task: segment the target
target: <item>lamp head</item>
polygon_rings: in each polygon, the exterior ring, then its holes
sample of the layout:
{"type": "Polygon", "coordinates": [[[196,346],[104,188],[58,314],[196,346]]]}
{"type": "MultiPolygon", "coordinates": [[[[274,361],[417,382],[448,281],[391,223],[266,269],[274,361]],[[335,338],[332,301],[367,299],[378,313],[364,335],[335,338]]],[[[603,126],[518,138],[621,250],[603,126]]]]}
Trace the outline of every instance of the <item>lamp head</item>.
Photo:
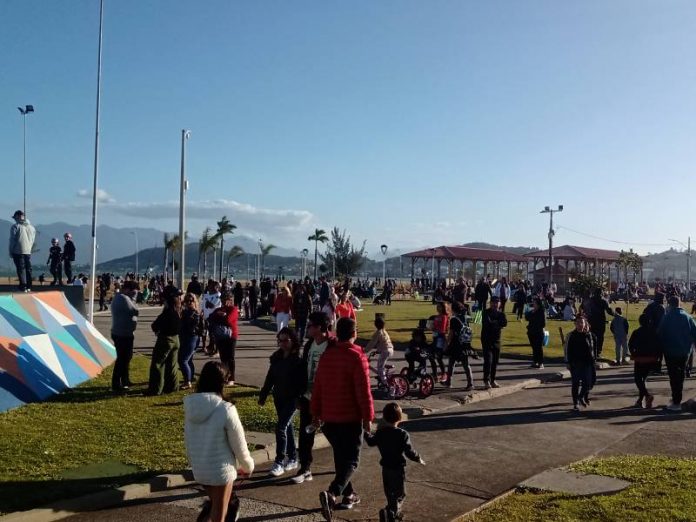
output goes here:
{"type": "Polygon", "coordinates": [[[558,207],[558,211],[563,211],[563,207],[564,209],[563,205],[559,205],[558,207]]]}

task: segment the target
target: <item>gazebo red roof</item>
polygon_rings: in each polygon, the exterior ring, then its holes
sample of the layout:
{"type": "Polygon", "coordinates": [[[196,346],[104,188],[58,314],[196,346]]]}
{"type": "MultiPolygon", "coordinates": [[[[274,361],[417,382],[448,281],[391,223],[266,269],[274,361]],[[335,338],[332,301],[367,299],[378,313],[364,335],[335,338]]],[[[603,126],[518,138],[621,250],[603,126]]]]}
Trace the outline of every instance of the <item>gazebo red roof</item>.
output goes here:
{"type": "MultiPolygon", "coordinates": [[[[617,261],[621,253],[617,251],[591,248],[567,245],[552,248],[552,254],[555,259],[563,259],[589,261],[595,260],[610,261],[617,261]]],[[[543,258],[548,257],[549,253],[548,249],[545,250],[530,252],[523,255],[527,258],[543,258]]]]}
{"type": "Polygon", "coordinates": [[[451,260],[470,261],[492,261],[497,262],[501,261],[526,262],[530,260],[524,256],[501,250],[480,248],[476,248],[461,246],[439,246],[437,247],[425,249],[403,254],[404,257],[421,258],[430,258],[451,260]]]}

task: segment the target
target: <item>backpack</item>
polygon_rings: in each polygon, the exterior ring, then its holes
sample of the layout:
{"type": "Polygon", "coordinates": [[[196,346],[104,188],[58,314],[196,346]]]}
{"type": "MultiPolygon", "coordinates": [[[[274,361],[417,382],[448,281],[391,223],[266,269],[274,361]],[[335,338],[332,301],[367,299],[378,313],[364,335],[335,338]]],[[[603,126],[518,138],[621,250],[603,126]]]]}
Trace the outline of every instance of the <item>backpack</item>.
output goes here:
{"type": "Polygon", "coordinates": [[[461,327],[458,332],[456,339],[460,347],[463,347],[471,343],[473,336],[473,332],[471,328],[468,324],[467,318],[466,320],[456,315],[453,319],[457,319],[461,323],[461,327]]]}

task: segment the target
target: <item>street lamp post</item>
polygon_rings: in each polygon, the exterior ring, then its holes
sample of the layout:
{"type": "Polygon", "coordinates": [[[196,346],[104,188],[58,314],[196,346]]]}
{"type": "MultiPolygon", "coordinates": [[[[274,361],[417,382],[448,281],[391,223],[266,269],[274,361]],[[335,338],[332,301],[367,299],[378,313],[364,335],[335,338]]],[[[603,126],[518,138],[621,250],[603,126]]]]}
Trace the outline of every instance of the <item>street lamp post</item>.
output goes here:
{"type": "Polygon", "coordinates": [[[263,276],[262,271],[262,261],[263,243],[261,238],[260,237],[258,241],[259,249],[259,253],[257,257],[257,261],[258,273],[257,279],[260,281],[263,276]]]}
{"type": "Polygon", "coordinates": [[[380,247],[383,257],[383,285],[386,285],[386,255],[388,250],[388,246],[386,244],[382,244],[380,247]]]}
{"type": "Polygon", "coordinates": [[[23,211],[26,217],[26,187],[27,189],[26,180],[26,118],[27,114],[35,112],[33,105],[25,105],[25,108],[19,107],[18,108],[23,117],[23,211]]]}
{"type": "Polygon", "coordinates": [[[97,219],[97,200],[98,178],[99,140],[100,112],[101,74],[103,24],[103,0],[100,0],[99,28],[98,49],[97,78],[96,112],[95,121],[95,134],[94,157],[93,180],[92,209],[92,222],[91,226],[92,246],[90,283],[89,313],[89,319],[93,324],[94,316],[95,284],[96,280],[97,236],[96,238],[97,219]]]}
{"type": "Polygon", "coordinates": [[[681,245],[687,249],[687,292],[690,292],[691,288],[691,264],[690,260],[691,256],[690,239],[689,235],[686,245],[682,242],[675,239],[668,239],[681,245]]]}
{"type": "Polygon", "coordinates": [[[135,245],[135,280],[138,281],[139,267],[139,250],[138,237],[137,230],[132,230],[134,231],[129,232],[134,235],[135,245]]]}
{"type": "Polygon", "coordinates": [[[548,206],[545,206],[543,210],[539,213],[550,213],[550,223],[548,235],[549,244],[548,257],[548,261],[549,265],[548,269],[549,275],[549,280],[548,284],[550,289],[552,284],[553,276],[553,256],[552,252],[553,244],[553,239],[555,232],[553,229],[553,214],[557,212],[563,212],[563,205],[559,205],[557,209],[552,209],[548,206]]]}
{"type": "MultiPolygon", "coordinates": [[[[179,221],[179,237],[180,245],[179,268],[179,288],[183,290],[185,282],[185,194],[188,189],[188,181],[185,176],[186,142],[190,137],[191,130],[182,129],[181,134],[181,155],[180,178],[180,198],[179,221]]],[[[221,260],[224,253],[221,251],[221,260]]]]}

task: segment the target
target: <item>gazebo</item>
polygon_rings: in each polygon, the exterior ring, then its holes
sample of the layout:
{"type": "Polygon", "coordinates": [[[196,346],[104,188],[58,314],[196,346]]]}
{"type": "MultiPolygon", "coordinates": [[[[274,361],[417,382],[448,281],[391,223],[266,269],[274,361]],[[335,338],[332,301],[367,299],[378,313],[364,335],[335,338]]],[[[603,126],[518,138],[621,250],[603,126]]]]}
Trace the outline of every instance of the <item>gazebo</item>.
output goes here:
{"type": "MultiPolygon", "coordinates": [[[[568,245],[558,246],[551,250],[554,268],[554,280],[557,284],[561,283],[564,292],[569,281],[569,276],[571,272],[588,275],[600,276],[607,275],[611,280],[611,268],[616,266],[620,256],[620,251],[598,249],[568,245]]],[[[541,278],[539,282],[548,282],[548,271],[549,249],[525,253],[524,258],[532,261],[535,269],[534,275],[541,278]],[[539,262],[543,263],[543,268],[536,270],[539,262]]]]}
{"type": "Polygon", "coordinates": [[[442,277],[442,262],[446,262],[447,277],[452,277],[456,272],[456,266],[458,262],[463,273],[465,263],[472,264],[475,275],[481,263],[484,274],[493,273],[497,277],[501,277],[501,267],[503,270],[503,274],[510,278],[513,262],[517,270],[522,270],[521,266],[524,265],[524,273],[526,274],[530,260],[524,256],[501,250],[495,249],[477,248],[462,246],[439,246],[402,254],[411,259],[411,278],[415,279],[415,267],[420,260],[426,270],[430,266],[434,286],[442,277]]]}

